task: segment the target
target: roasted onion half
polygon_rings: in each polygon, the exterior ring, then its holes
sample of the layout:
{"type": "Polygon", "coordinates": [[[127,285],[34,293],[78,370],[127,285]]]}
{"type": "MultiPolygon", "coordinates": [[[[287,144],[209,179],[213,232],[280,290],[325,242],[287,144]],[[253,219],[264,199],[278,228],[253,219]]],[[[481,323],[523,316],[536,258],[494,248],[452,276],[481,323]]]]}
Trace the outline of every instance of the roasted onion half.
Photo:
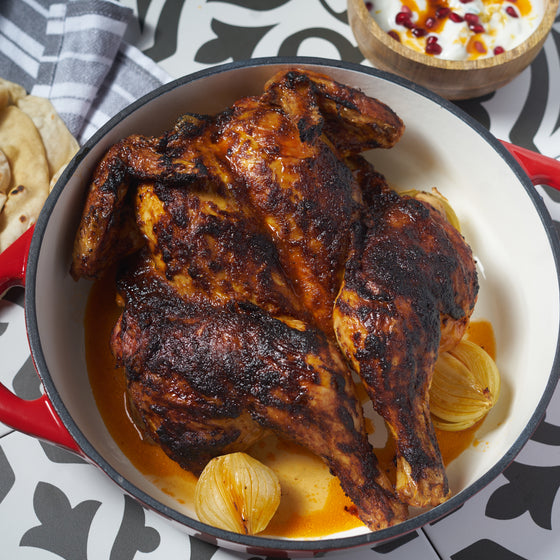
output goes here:
{"type": "Polygon", "coordinates": [[[203,522],[230,531],[251,535],[259,533],[265,529],[279,506],[281,494],[280,483],[274,471],[256,459],[242,452],[237,452],[213,458],[205,467],[197,483],[195,494],[195,505],[198,518],[203,522]]]}
{"type": "Polygon", "coordinates": [[[430,391],[430,407],[433,423],[437,428],[449,431],[459,431],[471,427],[485,416],[498,400],[500,389],[500,374],[495,362],[492,358],[483,348],[471,341],[464,338],[452,349],[440,355],[436,364],[430,391]]]}

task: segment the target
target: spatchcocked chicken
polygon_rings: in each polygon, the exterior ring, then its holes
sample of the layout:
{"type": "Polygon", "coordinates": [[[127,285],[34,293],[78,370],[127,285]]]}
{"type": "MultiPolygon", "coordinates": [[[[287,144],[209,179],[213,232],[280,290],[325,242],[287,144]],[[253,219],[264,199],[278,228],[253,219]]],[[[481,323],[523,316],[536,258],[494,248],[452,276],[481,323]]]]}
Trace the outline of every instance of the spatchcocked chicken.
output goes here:
{"type": "Polygon", "coordinates": [[[294,68],[277,74],[265,85],[263,95],[243,98],[215,116],[186,114],[162,137],[131,136],[114,145],[96,167],[76,239],[71,274],[76,278],[96,278],[118,261],[117,289],[123,308],[110,342],[118,364],[126,370],[128,395],[137,423],[169,456],[197,474],[213,456],[246,449],[270,431],[304,446],[324,460],[354,504],[362,521],[374,531],[406,520],[409,505],[434,505],[448,498],[447,480],[430,419],[428,395],[434,364],[441,347],[450,348],[462,337],[474,307],[478,288],[474,260],[464,239],[433,206],[394,192],[360,153],[373,148],[391,148],[403,134],[404,124],[388,106],[323,75],[294,68]],[[378,413],[385,419],[397,442],[397,488],[380,468],[369,441],[354,376],[360,376],[378,413]]]}

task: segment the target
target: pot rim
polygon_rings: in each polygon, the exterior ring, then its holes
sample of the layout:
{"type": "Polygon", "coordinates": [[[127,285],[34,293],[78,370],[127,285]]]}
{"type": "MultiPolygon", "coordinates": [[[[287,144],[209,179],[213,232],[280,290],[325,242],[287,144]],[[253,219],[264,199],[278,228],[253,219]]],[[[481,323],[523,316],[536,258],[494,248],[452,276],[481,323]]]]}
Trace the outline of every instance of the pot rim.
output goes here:
{"type": "Polygon", "coordinates": [[[241,535],[204,524],[158,501],[119,474],[93,447],[75,423],[56,389],[47,366],[38,330],[36,308],[37,264],[47,224],[65,184],[94,146],[119,122],[150,101],[186,84],[217,74],[250,67],[278,65],[290,66],[311,65],[324,68],[327,73],[329,68],[343,69],[370,75],[406,88],[436,103],[472,128],[510,167],[529,196],[536,209],[552,250],[556,270],[560,278],[560,242],[548,210],[521,166],[507,150],[486,128],[457,106],[434,93],[404,78],[380,70],[349,62],[313,57],[264,57],[218,65],[172,80],[140,98],[116,114],[88,140],[69,164],[48,198],[38,218],[30,247],[26,273],[25,308],[28,336],[33,360],[47,395],[61,420],[87,459],[101,469],[123,490],[149,508],[194,531],[194,535],[208,541],[210,535],[213,540],[234,543],[249,550],[317,552],[351,548],[396,538],[437,520],[451,513],[495,479],[515,458],[540,423],[560,377],[560,339],[556,344],[555,356],[545,389],[528,423],[510,448],[495,465],[469,486],[439,506],[389,528],[352,536],[305,540],[241,535]]]}

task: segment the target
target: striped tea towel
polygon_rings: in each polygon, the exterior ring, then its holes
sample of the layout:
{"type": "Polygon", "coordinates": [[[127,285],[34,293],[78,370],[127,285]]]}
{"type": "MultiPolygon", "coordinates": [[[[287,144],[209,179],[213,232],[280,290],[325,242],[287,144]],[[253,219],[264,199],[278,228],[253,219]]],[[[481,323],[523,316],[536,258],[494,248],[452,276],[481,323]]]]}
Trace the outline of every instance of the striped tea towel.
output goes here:
{"type": "Polygon", "coordinates": [[[20,84],[31,94],[49,98],[74,136],[83,144],[95,131],[120,110],[149,91],[170,80],[170,76],[140,51],[122,40],[133,11],[111,0],[0,0],[0,77],[20,84]]]}

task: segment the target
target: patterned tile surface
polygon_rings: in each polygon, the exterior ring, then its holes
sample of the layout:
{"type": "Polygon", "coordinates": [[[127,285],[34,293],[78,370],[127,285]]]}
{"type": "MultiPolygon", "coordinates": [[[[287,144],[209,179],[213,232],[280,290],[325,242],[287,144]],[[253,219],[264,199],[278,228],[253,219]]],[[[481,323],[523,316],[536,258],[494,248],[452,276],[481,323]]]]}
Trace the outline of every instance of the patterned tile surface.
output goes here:
{"type": "MultiPolygon", "coordinates": [[[[0,426],[0,557],[13,560],[158,559],[223,560],[246,557],[208,545],[188,537],[123,494],[98,469],[61,450],[0,426]]],[[[300,55],[336,58],[365,64],[347,25],[343,0],[211,0],[203,1],[125,0],[137,15],[127,37],[174,77],[224,62],[268,55],[300,55]]],[[[560,556],[560,393],[558,389],[540,426],[514,462],[497,479],[452,515],[403,539],[374,547],[333,554],[331,558],[406,560],[502,560],[554,560],[560,556]]],[[[553,32],[535,63],[512,83],[489,97],[459,103],[464,109],[500,137],[556,158],[560,156],[560,24],[558,18],[553,32]]],[[[22,397],[35,398],[41,391],[31,364],[26,341],[21,292],[13,289],[0,304],[0,380],[22,397]]],[[[539,188],[555,220],[560,222],[560,198],[548,189],[539,188]]]]}

